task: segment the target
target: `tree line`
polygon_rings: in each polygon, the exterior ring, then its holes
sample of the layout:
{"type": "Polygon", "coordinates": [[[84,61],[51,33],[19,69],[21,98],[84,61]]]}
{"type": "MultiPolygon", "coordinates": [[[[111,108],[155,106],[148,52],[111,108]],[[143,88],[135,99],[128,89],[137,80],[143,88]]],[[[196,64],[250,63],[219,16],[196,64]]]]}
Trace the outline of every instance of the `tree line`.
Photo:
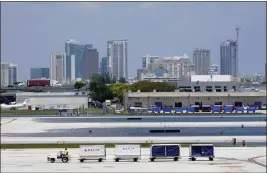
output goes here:
{"type": "MultiPolygon", "coordinates": [[[[176,87],[173,85],[169,84],[165,82],[158,82],[140,81],[136,83],[129,85],[124,78],[117,80],[115,78],[108,74],[101,75],[97,74],[97,75],[92,76],[88,86],[89,95],[92,99],[93,100],[103,102],[106,100],[111,100],[116,99],[120,101],[122,104],[123,100],[123,96],[124,92],[130,91],[135,92],[139,91],[142,92],[152,92],[155,90],[158,92],[171,92],[175,91],[176,87]]],[[[78,89],[83,87],[87,84],[80,82],[76,82],[75,87],[76,88],[78,89]]]]}

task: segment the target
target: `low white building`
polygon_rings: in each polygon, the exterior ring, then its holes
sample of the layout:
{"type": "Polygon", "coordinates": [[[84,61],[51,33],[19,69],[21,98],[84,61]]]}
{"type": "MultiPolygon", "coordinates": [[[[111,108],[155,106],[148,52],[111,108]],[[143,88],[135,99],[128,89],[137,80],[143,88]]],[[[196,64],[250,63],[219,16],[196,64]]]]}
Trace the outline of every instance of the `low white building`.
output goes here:
{"type": "Polygon", "coordinates": [[[191,105],[219,104],[222,105],[256,105],[260,103],[262,104],[266,104],[266,92],[126,92],[124,95],[124,105],[126,109],[132,106],[139,107],[148,108],[152,106],[152,105],[156,105],[160,107],[188,107],[191,105]]]}
{"type": "Polygon", "coordinates": [[[238,91],[240,87],[239,78],[234,77],[230,75],[193,75],[189,76],[182,76],[178,84],[179,88],[179,90],[183,90],[197,92],[223,92],[234,91],[238,91]]]}
{"type": "Polygon", "coordinates": [[[20,93],[16,93],[16,102],[19,103],[23,102],[26,99],[28,99],[28,106],[31,106],[32,109],[38,108],[42,109],[69,108],[88,108],[88,96],[85,94],[78,94],[74,92],[56,93],[40,93],[26,92],[22,92],[20,93]]]}

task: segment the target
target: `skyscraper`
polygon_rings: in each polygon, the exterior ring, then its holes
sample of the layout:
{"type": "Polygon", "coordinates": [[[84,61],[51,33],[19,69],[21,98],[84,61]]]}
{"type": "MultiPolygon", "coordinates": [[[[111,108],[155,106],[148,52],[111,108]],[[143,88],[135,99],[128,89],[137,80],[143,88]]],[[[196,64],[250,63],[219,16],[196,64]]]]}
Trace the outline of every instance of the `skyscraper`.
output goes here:
{"type": "Polygon", "coordinates": [[[47,79],[50,78],[50,71],[49,73],[50,69],[48,68],[31,68],[30,72],[31,78],[32,79],[34,79],[47,78],[47,79]]]}
{"type": "Polygon", "coordinates": [[[64,84],[66,81],[66,54],[62,52],[53,52],[51,55],[50,67],[50,71],[51,79],[53,80],[57,80],[60,84],[64,84]]]}
{"type": "Polygon", "coordinates": [[[84,53],[86,45],[81,45],[80,42],[74,39],[70,39],[65,42],[66,63],[66,77],[68,82],[75,80],[75,78],[83,78],[83,71],[84,57],[84,53]]]}
{"type": "Polygon", "coordinates": [[[18,67],[18,65],[10,63],[1,62],[1,86],[3,86],[14,85],[17,81],[17,77],[18,71],[17,73],[18,67]]]}
{"type": "Polygon", "coordinates": [[[169,76],[169,77],[180,78],[182,76],[186,76],[191,74],[192,70],[191,71],[190,67],[192,64],[192,63],[189,57],[184,53],[182,56],[166,57],[163,58],[163,60],[166,65],[166,70],[168,70],[169,76]]]}
{"type": "Polygon", "coordinates": [[[227,41],[222,43],[220,47],[220,67],[221,75],[230,75],[236,77],[238,77],[238,66],[237,49],[237,42],[232,40],[227,40],[227,41]]]}
{"type": "Polygon", "coordinates": [[[17,81],[17,72],[18,66],[15,64],[11,64],[13,63],[9,64],[9,70],[8,68],[9,74],[8,72],[9,78],[8,82],[9,84],[10,85],[14,85],[17,81]]]}
{"type": "Polygon", "coordinates": [[[97,50],[98,49],[93,48],[92,45],[86,45],[86,46],[84,50],[84,54],[83,71],[83,75],[84,79],[89,79],[91,78],[93,74],[98,74],[99,72],[99,54],[97,50]]]}
{"type": "Polygon", "coordinates": [[[100,64],[100,74],[107,74],[108,72],[108,57],[102,57],[100,64]]]}
{"type": "Polygon", "coordinates": [[[107,41],[107,55],[109,62],[108,61],[109,69],[109,73],[113,76],[117,78],[115,79],[119,79],[122,77],[126,79],[127,81],[128,77],[128,46],[127,40],[109,40],[111,41],[107,41]]]}
{"type": "Polygon", "coordinates": [[[193,57],[194,71],[196,75],[208,75],[210,67],[210,51],[206,49],[195,49],[193,53],[193,57]]]}
{"type": "Polygon", "coordinates": [[[1,62],[1,86],[8,86],[9,84],[9,64],[4,62],[1,62]]]}
{"type": "Polygon", "coordinates": [[[142,68],[148,68],[148,64],[152,63],[154,60],[159,59],[161,58],[158,56],[153,56],[146,54],[146,55],[142,57],[142,68]]]}

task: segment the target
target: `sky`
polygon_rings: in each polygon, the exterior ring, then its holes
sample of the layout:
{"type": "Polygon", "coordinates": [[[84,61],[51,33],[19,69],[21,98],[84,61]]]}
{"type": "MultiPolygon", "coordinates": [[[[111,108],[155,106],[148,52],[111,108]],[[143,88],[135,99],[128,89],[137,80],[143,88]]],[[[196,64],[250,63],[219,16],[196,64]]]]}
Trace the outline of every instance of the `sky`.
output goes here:
{"type": "Polygon", "coordinates": [[[123,39],[128,39],[129,76],[136,76],[136,69],[141,67],[141,57],[146,54],[161,56],[181,56],[184,52],[191,58],[195,48],[203,48],[211,50],[211,63],[220,65],[220,44],[229,39],[236,40],[236,33],[235,29],[238,25],[241,29],[239,35],[239,65],[240,73],[245,73],[247,74],[257,72],[264,73],[266,58],[266,7],[265,2],[56,2],[1,2],[1,61],[18,64],[18,80],[25,80],[30,78],[30,68],[39,67],[50,67],[50,54],[54,51],[64,51],[64,42],[69,39],[76,39],[85,44],[91,44],[98,49],[100,58],[106,55],[106,44],[107,40],[123,39]]]}

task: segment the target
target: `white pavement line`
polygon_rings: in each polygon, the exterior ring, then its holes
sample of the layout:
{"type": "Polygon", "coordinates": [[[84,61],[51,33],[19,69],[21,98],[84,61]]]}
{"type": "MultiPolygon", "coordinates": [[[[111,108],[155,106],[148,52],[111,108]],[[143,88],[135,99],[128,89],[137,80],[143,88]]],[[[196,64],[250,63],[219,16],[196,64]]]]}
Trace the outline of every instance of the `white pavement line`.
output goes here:
{"type": "Polygon", "coordinates": [[[2,123],[1,122],[1,126],[7,124],[8,124],[18,119],[12,119],[6,122],[2,123]]]}
{"type": "MultiPolygon", "coordinates": [[[[249,161],[256,164],[261,166],[266,167],[266,164],[261,163],[255,160],[256,159],[266,157],[266,155],[262,156],[260,156],[249,158],[248,161],[249,161]]],[[[265,161],[265,163],[266,163],[266,162],[265,161]]]]}

